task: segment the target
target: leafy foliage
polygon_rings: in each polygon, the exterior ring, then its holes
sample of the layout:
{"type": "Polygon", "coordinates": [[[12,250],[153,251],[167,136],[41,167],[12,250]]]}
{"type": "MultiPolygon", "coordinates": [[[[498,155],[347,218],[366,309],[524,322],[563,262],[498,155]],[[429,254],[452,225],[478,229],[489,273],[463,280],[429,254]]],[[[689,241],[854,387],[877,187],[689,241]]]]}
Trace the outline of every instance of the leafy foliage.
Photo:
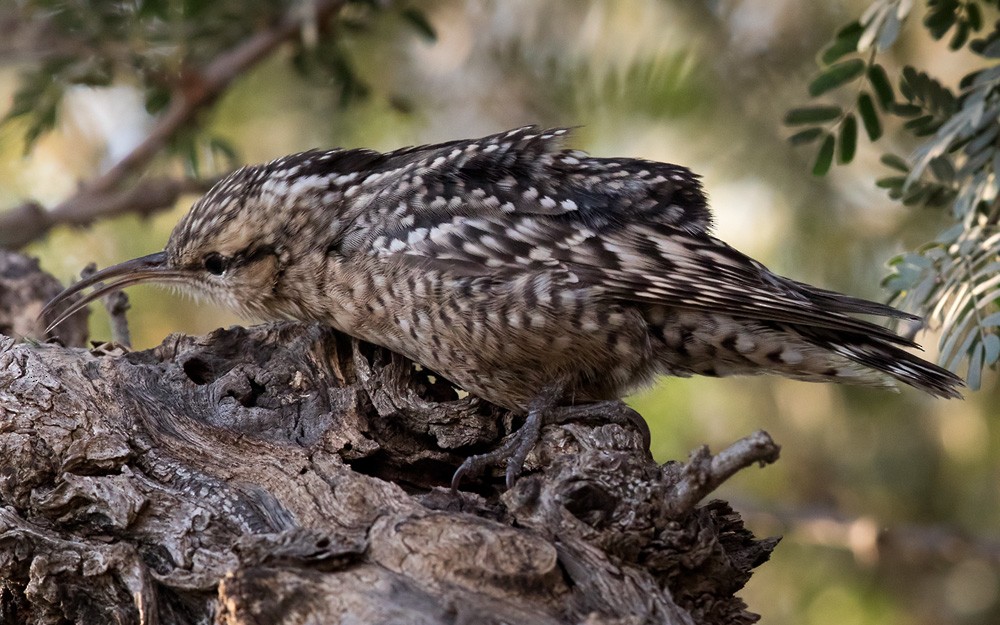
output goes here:
{"type": "MultiPolygon", "coordinates": [[[[144,91],[146,108],[151,115],[160,114],[187,91],[198,89],[199,71],[228,50],[266,26],[285,18],[293,4],[280,0],[150,0],[95,2],[82,0],[26,0],[20,4],[17,18],[43,25],[39,51],[43,60],[23,73],[11,107],[2,122],[17,121],[24,130],[25,150],[30,151],[39,137],[55,125],[65,93],[75,86],[101,87],[120,82],[138,85],[144,91]]],[[[399,23],[425,38],[434,39],[434,29],[421,10],[401,3],[385,3],[372,0],[348,1],[334,23],[311,23],[294,43],[290,64],[300,75],[330,87],[343,107],[370,95],[371,90],[341,40],[344,33],[365,33],[384,13],[392,13],[399,23]]],[[[193,129],[172,138],[170,150],[183,159],[188,169],[197,173],[204,154],[235,160],[233,148],[222,139],[193,129]]],[[[309,10],[309,3],[301,3],[301,10],[309,10]]]]}
{"type": "MultiPolygon", "coordinates": [[[[973,70],[961,79],[957,94],[925,72],[908,65],[901,68],[894,87],[878,56],[895,44],[912,8],[912,0],[875,0],[860,18],[838,31],[819,57],[820,71],[808,86],[811,97],[837,97],[838,103],[822,102],[790,110],[785,119],[787,126],[809,126],[798,130],[788,139],[795,145],[820,142],[812,170],[815,175],[827,174],[836,151],[837,163],[850,164],[856,152],[858,116],[870,142],[882,138],[888,117],[899,119],[902,131],[921,141],[909,159],[886,153],[881,162],[894,171],[876,183],[904,205],[947,209],[956,223],[930,243],[890,261],[891,274],[883,281],[897,303],[919,311],[942,330],[940,360],[953,371],[967,361],[969,387],[978,388],[984,367],[996,367],[1000,359],[1000,196],[1000,65],[973,70]]],[[[948,38],[947,45],[952,51],[966,50],[986,61],[1000,57],[1000,20],[980,38],[986,11],[996,12],[1000,5],[997,0],[928,0],[923,26],[936,41],[948,38]]]]}

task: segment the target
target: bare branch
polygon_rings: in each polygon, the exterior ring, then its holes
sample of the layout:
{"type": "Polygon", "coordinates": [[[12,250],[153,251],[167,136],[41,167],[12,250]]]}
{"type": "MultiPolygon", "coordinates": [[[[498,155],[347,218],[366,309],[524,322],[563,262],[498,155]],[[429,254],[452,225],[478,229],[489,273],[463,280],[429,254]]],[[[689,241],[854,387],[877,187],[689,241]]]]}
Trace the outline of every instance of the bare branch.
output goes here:
{"type": "Polygon", "coordinates": [[[688,462],[680,468],[681,474],[680,479],[674,487],[674,503],[677,514],[681,514],[693,509],[698,502],[737,472],[754,464],[767,465],[778,460],[780,448],[766,432],[761,430],[737,441],[712,457],[706,445],[692,452],[688,462]]]}
{"type": "Polygon", "coordinates": [[[661,623],[675,625],[748,625],[758,620],[735,594],[766,559],[777,541],[755,539],[726,504],[716,501],[677,517],[669,514],[675,474],[662,470],[641,446],[641,434],[626,424],[571,424],[546,428],[529,473],[504,492],[501,477],[470,480],[471,490],[456,498],[446,486],[467,449],[498,444],[502,434],[493,423],[479,421],[482,404],[448,399],[439,414],[430,414],[426,371],[417,372],[375,346],[358,343],[320,324],[281,323],[217,331],[206,337],[172,336],[156,349],[131,354],[20,344],[0,335],[0,388],[7,389],[0,417],[0,471],[9,476],[0,493],[0,577],[0,614],[37,614],[36,623],[170,622],[271,623],[339,622],[505,623],[661,623]],[[448,449],[457,436],[428,436],[426,421],[415,430],[397,416],[409,411],[412,398],[437,429],[476,434],[471,445],[448,449]],[[382,415],[364,388],[382,383],[382,415]],[[365,360],[367,382],[361,380],[355,365],[365,360]]]}
{"type": "Polygon", "coordinates": [[[140,182],[128,189],[121,191],[110,190],[104,191],[82,190],[49,212],[35,202],[29,201],[0,215],[0,249],[17,249],[40,237],[57,224],[84,226],[99,218],[106,218],[131,213],[136,213],[145,216],[171,208],[180,196],[187,193],[202,193],[208,190],[215,180],[152,178],[140,182]]]}
{"type": "MultiPolygon", "coordinates": [[[[124,291],[120,290],[112,292],[101,299],[110,318],[112,342],[127,349],[131,349],[131,339],[126,314],[130,307],[128,297],[124,291]]],[[[81,273],[81,279],[89,277],[97,271],[97,264],[89,263],[81,273]]]]}
{"type": "Polygon", "coordinates": [[[278,23],[253,35],[218,57],[202,69],[185,75],[174,93],[169,107],[143,142],[102,175],[47,212],[35,202],[27,202],[0,216],[0,248],[16,249],[45,234],[53,225],[64,223],[80,225],[87,224],[96,219],[128,212],[148,213],[172,204],[183,188],[177,188],[168,203],[163,200],[170,196],[169,188],[162,188],[163,179],[139,184],[130,191],[113,193],[126,180],[141,173],[177,132],[192,122],[200,111],[216,100],[234,79],[265,58],[309,23],[323,21],[341,9],[344,0],[316,1],[313,14],[304,16],[300,9],[292,10],[278,23]],[[158,201],[154,202],[156,190],[161,193],[158,201]]]}

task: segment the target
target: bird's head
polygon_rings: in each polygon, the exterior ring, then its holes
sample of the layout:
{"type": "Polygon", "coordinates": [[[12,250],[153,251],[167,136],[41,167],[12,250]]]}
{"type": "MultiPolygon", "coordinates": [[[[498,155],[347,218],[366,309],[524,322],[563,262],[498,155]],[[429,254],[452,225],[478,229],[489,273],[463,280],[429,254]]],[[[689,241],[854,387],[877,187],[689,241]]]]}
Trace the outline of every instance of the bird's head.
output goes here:
{"type": "Polygon", "coordinates": [[[192,209],[175,227],[163,251],[117,264],[90,275],[66,289],[47,304],[41,315],[46,318],[77,294],[91,287],[96,287],[64,309],[49,325],[49,330],[100,296],[139,283],[152,283],[175,288],[201,298],[210,299],[242,314],[267,317],[269,312],[280,308],[269,301],[278,296],[279,282],[286,263],[311,252],[322,251],[323,242],[336,227],[338,216],[336,208],[342,198],[344,174],[331,174],[318,168],[328,163],[319,158],[325,154],[337,156],[337,152],[306,152],[261,165],[242,168],[223,179],[193,205],[192,209]]]}

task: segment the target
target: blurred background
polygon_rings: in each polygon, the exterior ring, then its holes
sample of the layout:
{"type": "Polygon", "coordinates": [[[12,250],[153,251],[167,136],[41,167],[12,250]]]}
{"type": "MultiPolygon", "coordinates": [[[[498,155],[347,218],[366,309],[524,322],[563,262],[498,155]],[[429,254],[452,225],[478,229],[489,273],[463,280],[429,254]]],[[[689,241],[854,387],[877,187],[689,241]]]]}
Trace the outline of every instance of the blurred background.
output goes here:
{"type": "MultiPolygon", "coordinates": [[[[380,150],[491,133],[526,124],[577,127],[568,143],[599,156],[632,156],[684,164],[703,175],[722,238],[785,276],[884,302],[879,284],[889,257],[920,245],[950,223],[941,212],[901,207],[874,186],[887,172],[877,159],[885,150],[905,154],[914,148],[890,125],[879,147],[861,139],[854,162],[820,179],[809,175],[815,150],[789,147],[783,113],[808,99],[805,86],[816,71],[816,55],[837,29],[865,12],[866,1],[738,0],[640,0],[562,2],[527,0],[436,0],[419,4],[422,15],[398,14],[337,32],[338,51],[352,62],[350,74],[311,73],[294,46],[286,45],[242,74],[148,168],[157,175],[214,177],[241,163],[257,162],[313,147],[368,147],[380,150]]],[[[1000,624],[1000,429],[996,375],[987,373],[981,389],[961,401],[937,401],[908,388],[898,394],[772,379],[666,380],[629,400],[649,421],[658,460],[681,459],[702,443],[716,450],[756,429],[766,429],[784,449],[777,465],[742,472],[718,493],[741,511],[756,534],[786,537],[741,595],[770,624],[1000,624]]],[[[52,207],[115,164],[145,138],[156,122],[148,93],[125,77],[103,86],[68,87],[51,130],[25,153],[25,122],[18,118],[0,128],[0,212],[30,199],[52,207]]],[[[58,227],[25,249],[67,283],[90,261],[103,266],[162,249],[172,227],[197,197],[185,195],[171,209],[149,217],[123,216],[82,228],[58,227]]],[[[131,288],[133,347],[153,347],[172,332],[200,333],[242,322],[219,310],[149,287],[131,288]]],[[[895,53],[953,86],[973,61],[930,39],[919,25],[920,5],[898,44],[882,61],[892,73],[895,53]]],[[[22,28],[0,45],[0,106],[12,106],[24,71],[36,69],[46,53],[32,43],[44,34],[24,32],[23,16],[12,6],[0,12],[0,28],[22,28]]],[[[91,320],[93,340],[110,338],[107,315],[96,305],[91,320]]],[[[198,9],[198,2],[164,0],[162,11],[198,9]]],[[[937,336],[918,335],[933,359],[937,336]]],[[[120,44],[148,50],[149,42],[125,39],[120,44]]],[[[164,46],[157,54],[179,56],[178,47],[164,46]]]]}

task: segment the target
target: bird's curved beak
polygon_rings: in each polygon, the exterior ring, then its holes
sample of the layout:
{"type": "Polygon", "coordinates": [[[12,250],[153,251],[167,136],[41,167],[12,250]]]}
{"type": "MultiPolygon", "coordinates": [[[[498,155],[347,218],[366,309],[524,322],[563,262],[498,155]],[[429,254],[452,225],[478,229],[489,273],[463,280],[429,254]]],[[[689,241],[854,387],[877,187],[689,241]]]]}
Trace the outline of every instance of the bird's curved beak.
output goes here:
{"type": "Polygon", "coordinates": [[[108,267],[85,278],[67,288],[46,304],[39,316],[43,319],[48,319],[55,310],[73,296],[92,286],[98,286],[94,290],[73,302],[47,326],[47,333],[94,300],[109,293],[140,282],[170,282],[183,278],[185,273],[169,266],[165,252],[158,252],[108,267]]]}

